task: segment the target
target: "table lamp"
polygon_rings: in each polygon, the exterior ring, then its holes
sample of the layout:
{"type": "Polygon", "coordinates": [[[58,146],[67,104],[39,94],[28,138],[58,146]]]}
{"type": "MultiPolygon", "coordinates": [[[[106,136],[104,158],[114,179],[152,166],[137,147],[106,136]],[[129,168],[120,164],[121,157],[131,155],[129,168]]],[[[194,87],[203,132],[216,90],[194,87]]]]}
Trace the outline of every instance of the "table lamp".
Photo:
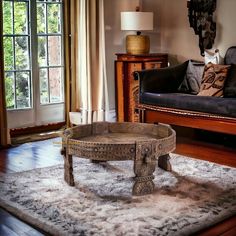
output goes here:
{"type": "Polygon", "coordinates": [[[141,31],[149,30],[153,30],[153,12],[146,12],[134,11],[132,12],[121,12],[121,30],[137,31],[137,35],[127,35],[126,38],[126,50],[128,54],[145,54],[149,53],[150,47],[150,41],[149,36],[145,35],[141,35],[141,31]]]}

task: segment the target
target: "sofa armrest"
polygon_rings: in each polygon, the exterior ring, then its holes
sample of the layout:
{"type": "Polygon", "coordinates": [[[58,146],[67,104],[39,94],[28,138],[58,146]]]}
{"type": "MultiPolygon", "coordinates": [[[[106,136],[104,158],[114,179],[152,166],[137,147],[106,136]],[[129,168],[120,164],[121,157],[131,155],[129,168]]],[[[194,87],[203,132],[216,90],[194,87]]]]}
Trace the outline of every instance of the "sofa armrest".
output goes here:
{"type": "Polygon", "coordinates": [[[177,92],[177,90],[184,79],[186,72],[188,64],[188,61],[176,66],[169,67],[156,69],[139,71],[134,72],[134,78],[139,80],[139,83],[140,93],[148,92],[155,93],[162,92],[164,93],[177,92]]]}

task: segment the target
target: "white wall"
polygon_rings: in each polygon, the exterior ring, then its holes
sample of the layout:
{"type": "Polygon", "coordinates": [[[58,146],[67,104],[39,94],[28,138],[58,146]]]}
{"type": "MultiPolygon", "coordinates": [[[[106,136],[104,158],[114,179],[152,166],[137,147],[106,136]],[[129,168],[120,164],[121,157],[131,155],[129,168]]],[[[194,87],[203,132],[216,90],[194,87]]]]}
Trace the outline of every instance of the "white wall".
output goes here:
{"type": "Polygon", "coordinates": [[[107,71],[108,85],[108,93],[110,104],[110,110],[115,109],[115,81],[114,62],[116,58],[116,53],[125,52],[125,36],[128,33],[120,30],[120,11],[135,11],[135,7],[139,5],[139,0],[104,0],[105,20],[105,24],[106,56],[107,71]]]}
{"type": "MultiPolygon", "coordinates": [[[[161,15],[159,16],[160,20],[160,31],[156,36],[161,38],[159,38],[161,45],[160,47],[161,51],[168,52],[170,55],[170,61],[172,64],[181,62],[190,58],[198,60],[203,60],[203,58],[201,57],[198,45],[198,36],[194,34],[193,28],[190,28],[189,23],[188,17],[187,0],[142,0],[143,11],[149,11],[155,8],[155,13],[161,15]]],[[[235,28],[236,18],[236,0],[217,0],[217,8],[214,14],[217,25],[216,33],[216,37],[214,47],[219,49],[221,57],[223,58],[228,47],[236,45],[236,32],[235,28]]],[[[159,24],[158,22],[155,24],[159,24]]]]}
{"type": "MultiPolygon", "coordinates": [[[[198,36],[194,34],[193,30],[189,25],[188,17],[187,0],[105,0],[105,13],[106,35],[106,47],[107,69],[110,104],[110,109],[115,109],[115,90],[114,67],[115,53],[120,52],[125,52],[125,32],[121,32],[120,27],[120,12],[122,11],[135,10],[135,7],[140,4],[142,11],[154,11],[154,32],[145,33],[150,36],[151,42],[151,52],[169,52],[169,61],[173,64],[179,63],[188,59],[204,60],[202,59],[198,45],[198,36]]],[[[223,58],[228,47],[236,45],[236,32],[235,28],[236,20],[236,0],[217,0],[217,8],[215,14],[217,26],[216,37],[214,47],[219,49],[221,57],[223,58]]]]}
{"type": "Polygon", "coordinates": [[[198,37],[194,33],[193,29],[189,25],[188,17],[187,0],[143,0],[143,11],[149,11],[155,9],[156,13],[155,14],[159,15],[160,22],[155,24],[159,24],[160,30],[159,28],[160,33],[158,34],[159,38],[161,51],[169,53],[169,60],[171,64],[175,64],[179,62],[190,58],[200,60],[202,59],[199,52],[198,43],[198,37]]]}
{"type": "Polygon", "coordinates": [[[217,27],[217,31],[216,35],[215,46],[220,49],[221,55],[222,56],[224,57],[226,50],[231,46],[236,46],[236,29],[235,31],[236,25],[236,0],[218,0],[217,3],[216,17],[217,27]]]}

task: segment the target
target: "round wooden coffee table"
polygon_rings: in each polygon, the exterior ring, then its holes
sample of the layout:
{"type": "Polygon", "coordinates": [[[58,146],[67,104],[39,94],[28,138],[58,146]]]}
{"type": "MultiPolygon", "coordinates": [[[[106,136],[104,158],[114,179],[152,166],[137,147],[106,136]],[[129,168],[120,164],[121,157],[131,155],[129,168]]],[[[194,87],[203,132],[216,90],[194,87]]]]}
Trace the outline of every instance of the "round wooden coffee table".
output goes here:
{"type": "Polygon", "coordinates": [[[176,139],[175,131],[168,125],[160,124],[157,125],[151,124],[123,122],[119,123],[101,122],[96,122],[92,124],[81,125],[65,130],[63,134],[62,154],[64,155],[64,179],[70,186],[74,186],[73,167],[73,156],[91,159],[95,162],[106,161],[133,160],[134,164],[135,182],[133,186],[133,195],[142,195],[152,193],[154,189],[154,183],[153,183],[156,160],[158,160],[159,166],[170,171],[169,154],[175,149],[176,139]]]}

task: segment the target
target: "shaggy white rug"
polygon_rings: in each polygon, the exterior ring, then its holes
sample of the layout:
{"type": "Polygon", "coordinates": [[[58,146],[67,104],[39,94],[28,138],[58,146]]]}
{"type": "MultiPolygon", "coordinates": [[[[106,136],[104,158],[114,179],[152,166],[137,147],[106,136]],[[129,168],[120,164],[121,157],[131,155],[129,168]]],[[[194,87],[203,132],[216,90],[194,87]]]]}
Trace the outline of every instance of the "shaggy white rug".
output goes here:
{"type": "Polygon", "coordinates": [[[153,194],[134,198],[131,194],[133,182],[133,163],[129,161],[98,164],[91,163],[87,160],[76,158],[74,171],[75,177],[75,187],[68,186],[63,179],[63,165],[56,166],[19,173],[0,175],[0,205],[17,216],[53,235],[126,235],[146,235],[189,235],[220,221],[236,213],[236,169],[172,154],[171,153],[172,172],[167,172],[157,167],[155,173],[155,190],[153,194]]]}

